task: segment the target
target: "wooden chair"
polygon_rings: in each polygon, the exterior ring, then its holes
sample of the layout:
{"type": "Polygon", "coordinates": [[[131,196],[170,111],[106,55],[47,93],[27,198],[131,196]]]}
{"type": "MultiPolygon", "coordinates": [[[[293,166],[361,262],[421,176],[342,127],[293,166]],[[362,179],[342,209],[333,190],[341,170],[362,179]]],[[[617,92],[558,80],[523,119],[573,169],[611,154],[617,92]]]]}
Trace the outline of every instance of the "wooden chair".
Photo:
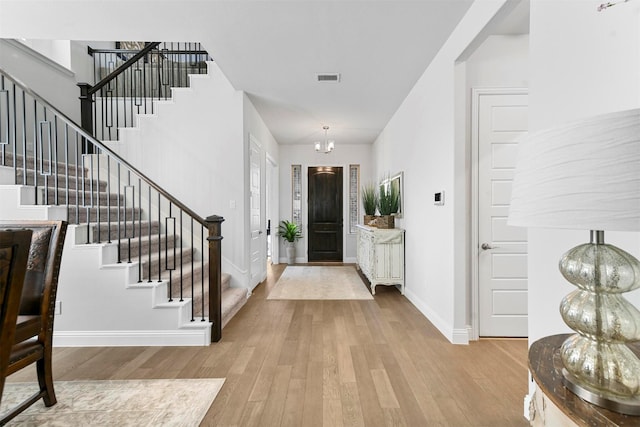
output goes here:
{"type": "Polygon", "coordinates": [[[17,320],[27,264],[32,232],[27,230],[19,231],[0,231],[0,401],[1,403],[5,380],[10,358],[11,349],[14,342],[17,320]]]}
{"type": "Polygon", "coordinates": [[[17,323],[14,341],[12,348],[6,375],[10,375],[30,365],[35,362],[39,386],[39,391],[5,414],[0,419],[1,426],[42,398],[47,407],[56,404],[52,372],[52,343],[56,296],[60,266],[67,225],[66,221],[0,221],[0,230],[7,229],[25,228],[33,231],[17,323]]]}

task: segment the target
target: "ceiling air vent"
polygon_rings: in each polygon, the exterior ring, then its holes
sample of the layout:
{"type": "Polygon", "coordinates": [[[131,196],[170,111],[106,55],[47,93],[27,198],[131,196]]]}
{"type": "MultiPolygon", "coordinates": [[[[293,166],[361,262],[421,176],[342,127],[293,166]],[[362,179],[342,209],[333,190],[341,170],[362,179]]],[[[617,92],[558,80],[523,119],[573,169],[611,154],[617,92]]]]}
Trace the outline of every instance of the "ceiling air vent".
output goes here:
{"type": "Polygon", "coordinates": [[[340,74],[338,73],[324,73],[320,74],[317,74],[317,82],[323,82],[336,83],[340,81],[340,74]]]}

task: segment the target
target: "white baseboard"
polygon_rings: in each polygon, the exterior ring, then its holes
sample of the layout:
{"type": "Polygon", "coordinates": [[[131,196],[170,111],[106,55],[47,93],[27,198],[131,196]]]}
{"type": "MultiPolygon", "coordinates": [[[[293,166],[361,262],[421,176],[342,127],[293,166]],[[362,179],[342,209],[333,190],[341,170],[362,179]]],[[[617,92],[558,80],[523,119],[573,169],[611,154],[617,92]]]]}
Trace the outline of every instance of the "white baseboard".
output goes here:
{"type": "Polygon", "coordinates": [[[54,332],[53,341],[53,347],[99,347],[132,346],[209,346],[211,343],[211,328],[209,323],[208,327],[202,326],[198,328],[170,331],[70,331],[54,332]]]}
{"type": "Polygon", "coordinates": [[[469,340],[469,332],[468,328],[460,329],[454,329],[449,323],[445,321],[412,291],[405,287],[405,296],[441,333],[444,337],[454,344],[468,344],[469,340]]]}
{"type": "Polygon", "coordinates": [[[452,340],[451,340],[453,344],[468,345],[470,340],[470,334],[471,336],[470,328],[462,328],[460,329],[453,329],[452,338],[452,340]]]}

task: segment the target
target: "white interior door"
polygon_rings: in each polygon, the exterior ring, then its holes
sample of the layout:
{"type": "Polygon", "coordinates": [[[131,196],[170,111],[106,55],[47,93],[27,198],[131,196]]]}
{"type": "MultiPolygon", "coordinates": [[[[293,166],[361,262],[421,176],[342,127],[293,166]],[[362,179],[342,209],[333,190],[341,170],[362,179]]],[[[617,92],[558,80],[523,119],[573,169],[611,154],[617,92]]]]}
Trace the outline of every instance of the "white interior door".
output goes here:
{"type": "Polygon", "coordinates": [[[262,210],[263,202],[261,198],[261,191],[263,167],[263,157],[262,150],[258,142],[250,135],[250,234],[251,238],[250,247],[250,254],[251,264],[250,268],[251,276],[251,287],[253,288],[266,277],[266,236],[262,210]]]}
{"type": "Polygon", "coordinates": [[[266,207],[267,217],[271,222],[270,236],[267,236],[267,256],[271,256],[271,262],[277,265],[279,258],[279,249],[277,232],[278,224],[278,220],[279,192],[278,194],[279,175],[278,166],[274,159],[267,155],[266,164],[266,175],[267,179],[266,186],[266,207]]]}
{"type": "Polygon", "coordinates": [[[528,128],[528,98],[526,93],[492,94],[479,92],[477,100],[478,198],[478,264],[479,336],[527,337],[527,320],[527,233],[525,228],[507,226],[507,219],[511,196],[511,188],[517,153],[518,141],[526,135],[528,128]]]}

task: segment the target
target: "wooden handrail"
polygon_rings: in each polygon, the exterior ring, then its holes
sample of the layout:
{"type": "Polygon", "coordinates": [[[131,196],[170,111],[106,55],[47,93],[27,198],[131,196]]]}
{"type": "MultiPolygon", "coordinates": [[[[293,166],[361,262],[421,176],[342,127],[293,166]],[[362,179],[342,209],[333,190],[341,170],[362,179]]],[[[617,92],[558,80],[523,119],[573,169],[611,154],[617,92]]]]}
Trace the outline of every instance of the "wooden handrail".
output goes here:
{"type": "MultiPolygon", "coordinates": [[[[94,94],[103,87],[118,76],[144,56],[149,52],[155,48],[160,45],[161,42],[151,42],[130,59],[126,61],[119,67],[104,78],[99,82],[93,86],[88,85],[90,87],[87,91],[86,95],[89,96],[94,94]]],[[[86,83],[82,83],[82,85],[87,85],[86,83]]]]}

